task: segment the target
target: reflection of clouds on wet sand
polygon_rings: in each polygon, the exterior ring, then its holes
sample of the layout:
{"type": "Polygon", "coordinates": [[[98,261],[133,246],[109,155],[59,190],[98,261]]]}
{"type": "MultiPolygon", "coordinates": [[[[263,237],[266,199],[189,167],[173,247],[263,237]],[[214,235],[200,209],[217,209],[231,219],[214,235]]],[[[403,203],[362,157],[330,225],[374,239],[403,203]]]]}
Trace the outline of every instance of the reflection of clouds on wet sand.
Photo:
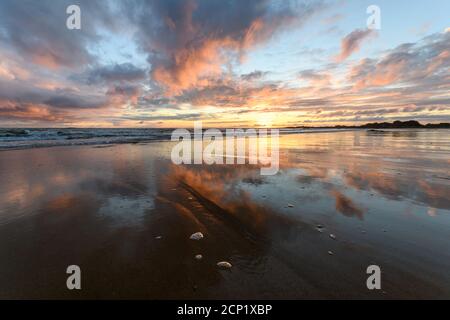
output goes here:
{"type": "Polygon", "coordinates": [[[386,297],[440,297],[450,293],[446,283],[450,257],[442,251],[450,223],[448,161],[441,150],[446,150],[441,141],[440,150],[428,149],[430,137],[422,134],[367,134],[360,132],[356,143],[354,132],[284,136],[280,141],[280,172],[273,176],[261,176],[259,165],[173,165],[170,161],[170,143],[153,143],[146,145],[121,145],[109,148],[74,147],[0,152],[0,261],[9,261],[0,265],[0,297],[72,297],[58,283],[65,283],[64,267],[79,262],[86,278],[83,297],[174,298],[233,298],[374,297],[364,288],[365,278],[361,268],[375,261],[383,265],[383,271],[391,277],[386,285],[386,297]],[[231,272],[220,271],[215,264],[224,259],[234,264],[231,272]],[[200,241],[189,240],[189,235],[200,230],[206,237],[200,241]],[[200,262],[193,257],[198,254],[204,255],[200,262]],[[330,232],[338,236],[334,240],[329,237],[330,232]]]}
{"type": "Polygon", "coordinates": [[[109,197],[99,210],[97,215],[107,217],[113,219],[115,223],[119,225],[132,226],[141,224],[146,212],[154,208],[153,199],[151,198],[135,198],[113,197],[109,197]],[[122,214],[126,211],[126,215],[122,214]]]}
{"type": "MultiPolygon", "coordinates": [[[[437,150],[430,148],[435,145],[428,142],[426,133],[388,132],[380,137],[370,134],[360,136],[357,146],[349,136],[348,140],[341,138],[339,145],[329,137],[317,142],[317,137],[298,143],[285,158],[280,159],[282,169],[295,168],[301,169],[303,173],[298,176],[298,183],[307,185],[313,182],[331,183],[339,187],[343,186],[370,193],[376,193],[389,199],[400,201],[407,199],[421,204],[443,209],[450,209],[450,203],[448,193],[450,182],[442,177],[449,177],[447,158],[442,156],[449,147],[440,142],[444,146],[437,150]],[[384,144],[389,144],[393,146],[388,150],[384,144]],[[378,138],[377,142],[372,140],[378,138]]],[[[323,185],[325,189],[330,185],[323,185]]]]}
{"type": "Polygon", "coordinates": [[[335,197],[336,201],[336,210],[340,212],[346,216],[352,217],[354,216],[360,219],[364,218],[363,217],[363,210],[357,207],[350,198],[347,197],[343,194],[336,190],[334,190],[330,193],[335,197]]]}
{"type": "Polygon", "coordinates": [[[176,181],[196,198],[205,207],[212,207],[210,211],[216,212],[217,218],[233,226],[235,230],[241,229],[250,235],[263,235],[268,224],[278,223],[282,223],[286,226],[293,222],[287,218],[277,214],[271,209],[263,206],[252,199],[251,195],[237,185],[237,183],[243,181],[247,183],[250,181],[257,186],[261,184],[261,178],[253,176],[255,171],[249,170],[244,167],[223,166],[205,167],[196,170],[185,166],[171,166],[171,173],[168,177],[168,181],[176,181]]]}

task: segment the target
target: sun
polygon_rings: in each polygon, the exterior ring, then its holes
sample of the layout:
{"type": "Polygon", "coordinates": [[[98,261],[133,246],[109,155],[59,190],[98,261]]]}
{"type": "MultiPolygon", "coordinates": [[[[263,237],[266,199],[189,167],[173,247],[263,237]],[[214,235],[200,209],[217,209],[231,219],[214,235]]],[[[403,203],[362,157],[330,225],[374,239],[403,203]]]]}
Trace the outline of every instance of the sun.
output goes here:
{"type": "Polygon", "coordinates": [[[267,114],[262,114],[257,116],[256,124],[260,127],[272,127],[273,119],[273,115],[269,114],[265,113],[267,114]]]}

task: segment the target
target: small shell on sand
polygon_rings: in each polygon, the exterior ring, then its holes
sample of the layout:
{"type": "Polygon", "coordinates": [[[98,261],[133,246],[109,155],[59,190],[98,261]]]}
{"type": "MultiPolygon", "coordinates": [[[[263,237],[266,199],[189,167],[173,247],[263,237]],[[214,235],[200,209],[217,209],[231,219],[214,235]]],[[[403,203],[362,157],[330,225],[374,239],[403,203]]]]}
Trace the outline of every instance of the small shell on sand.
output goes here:
{"type": "Polygon", "coordinates": [[[222,262],[218,262],[217,265],[219,267],[225,269],[231,269],[232,267],[231,263],[230,263],[226,261],[220,261],[222,262]]]}
{"type": "Polygon", "coordinates": [[[162,238],[162,236],[156,236],[155,239],[157,240],[161,240],[162,238]]]}
{"type": "Polygon", "coordinates": [[[197,232],[193,234],[190,237],[191,240],[200,240],[204,238],[203,234],[201,232],[197,232]]]}
{"type": "Polygon", "coordinates": [[[198,255],[195,255],[195,259],[198,260],[200,260],[204,257],[200,254],[196,254],[198,255]]]}
{"type": "Polygon", "coordinates": [[[295,206],[291,204],[288,204],[287,207],[292,208],[295,206]]]}
{"type": "Polygon", "coordinates": [[[188,197],[188,200],[193,200],[193,197],[188,197]]]}
{"type": "Polygon", "coordinates": [[[331,239],[335,240],[336,238],[337,237],[333,234],[331,234],[329,235],[331,239]]]}
{"type": "Polygon", "coordinates": [[[328,251],[329,256],[330,255],[334,255],[334,254],[332,251],[328,251]]]}

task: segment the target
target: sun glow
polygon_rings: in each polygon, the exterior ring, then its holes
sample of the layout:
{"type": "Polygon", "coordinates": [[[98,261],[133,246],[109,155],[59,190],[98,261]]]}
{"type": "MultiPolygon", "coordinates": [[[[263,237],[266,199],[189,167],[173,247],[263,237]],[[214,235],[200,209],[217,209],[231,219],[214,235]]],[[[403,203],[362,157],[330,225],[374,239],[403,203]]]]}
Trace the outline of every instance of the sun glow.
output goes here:
{"type": "Polygon", "coordinates": [[[272,127],[273,122],[274,118],[272,114],[265,113],[263,114],[257,115],[256,124],[260,127],[272,127]]]}

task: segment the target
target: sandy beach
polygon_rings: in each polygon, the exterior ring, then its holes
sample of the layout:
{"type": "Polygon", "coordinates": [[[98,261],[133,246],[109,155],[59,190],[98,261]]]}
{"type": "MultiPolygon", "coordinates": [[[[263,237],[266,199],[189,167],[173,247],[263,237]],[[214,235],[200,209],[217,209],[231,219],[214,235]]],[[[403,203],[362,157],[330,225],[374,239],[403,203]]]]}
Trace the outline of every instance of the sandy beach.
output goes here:
{"type": "Polygon", "coordinates": [[[278,175],[263,177],[255,165],[175,165],[169,160],[173,142],[160,142],[90,146],[68,146],[0,151],[0,298],[19,299],[65,298],[70,299],[169,299],[242,299],[344,299],[348,298],[367,299],[450,298],[450,252],[447,247],[450,231],[450,130],[413,130],[372,132],[363,130],[285,135],[280,137],[280,170],[278,175]],[[69,291],[66,287],[66,267],[74,263],[82,269],[82,290],[69,291]],[[366,268],[374,263],[382,269],[382,290],[368,290],[366,268]],[[233,268],[226,270],[217,267],[218,261],[229,261],[233,268]],[[194,241],[189,238],[194,232],[202,232],[204,239],[194,241]]]}

